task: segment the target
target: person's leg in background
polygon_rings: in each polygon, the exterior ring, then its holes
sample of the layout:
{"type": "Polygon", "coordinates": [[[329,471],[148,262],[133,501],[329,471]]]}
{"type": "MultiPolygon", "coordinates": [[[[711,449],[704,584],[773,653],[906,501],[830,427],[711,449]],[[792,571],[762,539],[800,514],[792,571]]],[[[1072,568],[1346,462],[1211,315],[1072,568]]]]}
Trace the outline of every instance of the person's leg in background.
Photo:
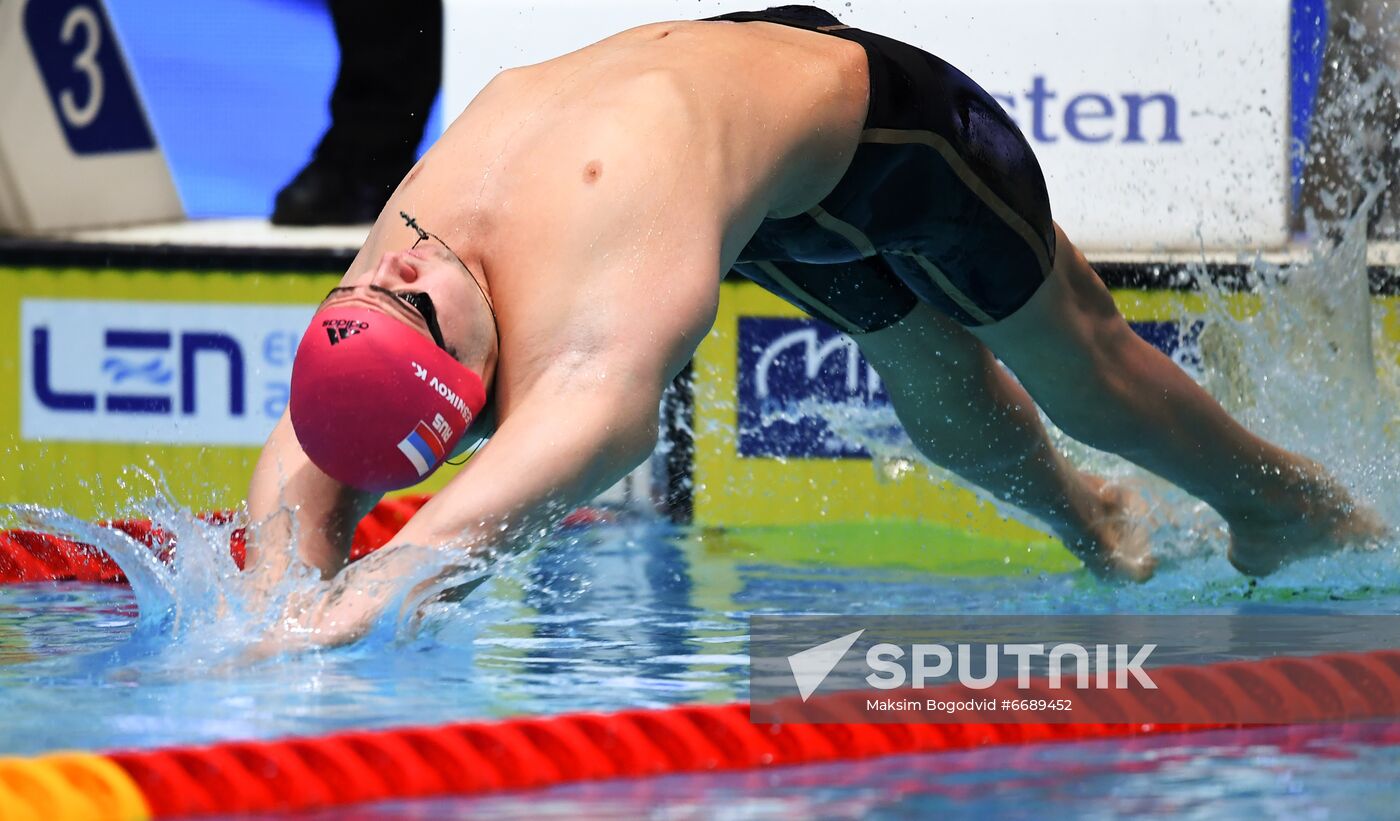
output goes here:
{"type": "Polygon", "coordinates": [[[330,103],[331,124],[309,163],[277,196],[271,222],[281,225],[327,225],[368,223],[374,220],[393,189],[412,166],[433,103],[441,83],[443,32],[442,0],[328,0],[341,54],[340,68],[330,103]]]}

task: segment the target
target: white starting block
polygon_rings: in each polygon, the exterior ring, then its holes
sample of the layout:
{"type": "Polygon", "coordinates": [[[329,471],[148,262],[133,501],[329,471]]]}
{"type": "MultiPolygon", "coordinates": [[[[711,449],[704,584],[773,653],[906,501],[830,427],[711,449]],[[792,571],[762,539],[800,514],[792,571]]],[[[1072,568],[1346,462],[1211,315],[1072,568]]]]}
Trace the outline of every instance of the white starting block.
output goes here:
{"type": "Polygon", "coordinates": [[[101,0],[12,0],[0,3],[0,123],[0,233],[25,233],[181,219],[183,214],[178,194],[101,0]]]}

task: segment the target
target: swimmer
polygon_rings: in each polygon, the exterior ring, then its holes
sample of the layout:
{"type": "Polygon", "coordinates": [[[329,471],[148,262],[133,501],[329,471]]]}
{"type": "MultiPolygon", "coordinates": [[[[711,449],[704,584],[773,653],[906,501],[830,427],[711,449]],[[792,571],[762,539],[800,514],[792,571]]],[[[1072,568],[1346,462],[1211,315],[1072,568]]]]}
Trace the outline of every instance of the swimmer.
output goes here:
{"type": "MultiPolygon", "coordinates": [[[[258,460],[247,503],[255,523],[288,506],[292,531],[261,528],[254,545],[295,537],[302,558],[328,578],[344,571],[353,527],[386,490],[413,484],[484,436],[490,440],[403,528],[383,551],[457,542],[484,554],[544,525],[611,485],[650,455],[658,437],[658,400],[713,324],[722,274],[735,270],[850,336],[880,375],[909,436],[927,458],[1045,521],[1094,574],[1113,580],[1145,580],[1154,570],[1139,495],[1074,468],[1051,444],[1035,406],[1073,438],[1130,459],[1212,505],[1232,529],[1231,561],[1245,574],[1266,574],[1292,559],[1378,535],[1382,526],[1321,467],[1250,434],[1172,362],[1130,330],[1104,285],[1052,217],[1042,173],[1025,138],[985,90],[940,59],[896,40],[848,27],[816,8],[791,6],[706,20],[643,25],[554,60],[497,74],[400,183],[342,281],[320,307],[297,352],[289,406],[258,460]]],[[[373,618],[370,600],[355,617],[320,611],[321,643],[349,640],[373,618]]],[[[352,588],[370,590],[374,578],[413,560],[377,563],[352,588]]]]}

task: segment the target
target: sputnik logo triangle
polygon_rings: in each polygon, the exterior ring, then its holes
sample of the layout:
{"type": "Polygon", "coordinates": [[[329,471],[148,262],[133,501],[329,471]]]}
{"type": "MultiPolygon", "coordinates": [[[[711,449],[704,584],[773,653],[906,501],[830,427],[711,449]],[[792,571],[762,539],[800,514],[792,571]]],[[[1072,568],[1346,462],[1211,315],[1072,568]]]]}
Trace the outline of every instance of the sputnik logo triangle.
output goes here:
{"type": "Polygon", "coordinates": [[[865,628],[792,655],[787,659],[802,700],[805,703],[827,677],[842,660],[853,645],[865,631],[865,628]]]}

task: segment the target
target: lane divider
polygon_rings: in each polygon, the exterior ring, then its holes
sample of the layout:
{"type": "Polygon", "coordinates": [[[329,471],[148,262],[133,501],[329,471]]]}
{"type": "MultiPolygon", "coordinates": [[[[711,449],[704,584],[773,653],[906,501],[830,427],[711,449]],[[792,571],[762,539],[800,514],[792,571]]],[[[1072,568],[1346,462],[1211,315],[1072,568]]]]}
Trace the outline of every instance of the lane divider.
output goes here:
{"type": "MultiPolygon", "coordinates": [[[[10,530],[0,532],[0,583],[71,581],[102,583],[126,583],[124,573],[106,554],[90,545],[32,531],[10,530]]],[[[357,526],[352,545],[351,559],[356,559],[384,545],[431,497],[427,495],[415,495],[382,500],[357,526]]],[[[107,527],[123,532],[168,560],[174,548],[172,536],[146,520],[128,519],[102,523],[107,527]]],[[[241,568],[245,553],[244,531],[239,529],[234,531],[230,540],[230,551],[241,568]]],[[[206,521],[219,524],[228,522],[233,514],[227,510],[204,515],[206,521]]]]}
{"type": "MultiPolygon", "coordinates": [[[[13,583],[67,581],[125,584],[126,580],[122,571],[106,554],[90,545],[32,531],[0,531],[0,584],[13,583]]],[[[357,559],[385,545],[432,496],[428,495],[411,495],[382,500],[358,525],[352,541],[351,560],[357,559]]],[[[146,520],[128,519],[102,523],[108,527],[120,531],[142,543],[168,561],[174,548],[172,536],[146,520]]],[[[582,507],[564,519],[564,526],[593,524],[609,518],[609,511],[582,507]]],[[[230,542],[231,554],[241,568],[245,553],[244,531],[239,529],[233,532],[230,542]]],[[[233,516],[231,512],[224,511],[203,515],[210,523],[225,523],[233,516]]]]}
{"type": "MultiPolygon", "coordinates": [[[[1357,722],[1400,718],[1400,650],[1154,668],[1153,679],[1187,712],[1204,698],[1213,699],[1212,710],[1229,720],[1208,724],[1124,724],[1138,696],[1131,691],[1107,691],[1082,705],[1092,723],[868,724],[838,720],[859,713],[867,692],[816,695],[807,703],[833,719],[830,723],[773,725],[751,723],[747,704],[699,705],[603,714],[572,714],[384,730],[341,732],[321,737],[223,743],[93,755],[67,753],[28,759],[0,759],[0,819],[132,819],[329,808],[383,800],[472,795],[595,780],[762,768],[1044,742],[1073,742],[1212,730],[1241,730],[1292,721],[1287,733],[1328,722],[1357,722]],[[1261,706],[1271,718],[1260,722],[1261,706]]],[[[1400,723],[1383,733],[1379,744],[1400,742],[1400,723]]],[[[920,697],[939,698],[941,688],[928,688],[920,697]]]]}
{"type": "Polygon", "coordinates": [[[136,781],[111,759],[103,756],[83,753],[58,753],[30,759],[16,758],[0,758],[0,819],[7,821],[52,821],[56,819],[94,821],[138,821],[152,817],[150,806],[136,781]]]}

